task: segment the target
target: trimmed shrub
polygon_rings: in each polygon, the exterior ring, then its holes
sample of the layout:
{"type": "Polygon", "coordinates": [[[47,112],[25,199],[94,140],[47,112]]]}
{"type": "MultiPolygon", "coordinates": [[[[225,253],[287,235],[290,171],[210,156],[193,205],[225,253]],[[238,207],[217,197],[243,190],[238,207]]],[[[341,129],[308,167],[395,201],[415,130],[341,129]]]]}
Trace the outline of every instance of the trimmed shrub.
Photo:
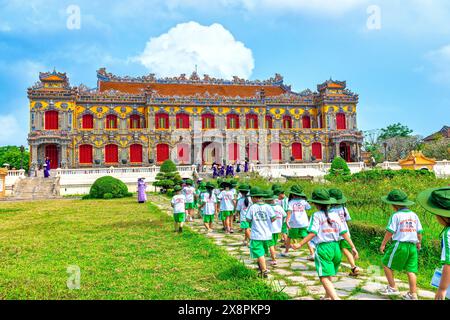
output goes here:
{"type": "Polygon", "coordinates": [[[113,195],[110,193],[105,193],[103,197],[104,199],[108,200],[109,199],[113,199],[113,195]]]}
{"type": "Polygon", "coordinates": [[[115,198],[119,198],[128,197],[131,195],[128,191],[127,186],[121,180],[108,176],[98,178],[91,187],[89,195],[90,199],[106,199],[104,194],[109,194],[113,197],[107,196],[110,199],[115,198]]]}
{"type": "Polygon", "coordinates": [[[177,170],[176,166],[174,162],[170,160],[166,160],[160,167],[160,172],[156,176],[156,180],[153,185],[160,188],[160,193],[167,193],[169,189],[173,189],[174,185],[181,185],[182,180],[180,175],[177,170]]]}
{"type": "Polygon", "coordinates": [[[350,176],[351,176],[351,172],[348,166],[346,161],[342,158],[341,157],[337,157],[333,159],[330,170],[329,169],[329,174],[325,176],[325,179],[330,180],[335,180],[336,178],[340,180],[348,181],[350,176]]]}

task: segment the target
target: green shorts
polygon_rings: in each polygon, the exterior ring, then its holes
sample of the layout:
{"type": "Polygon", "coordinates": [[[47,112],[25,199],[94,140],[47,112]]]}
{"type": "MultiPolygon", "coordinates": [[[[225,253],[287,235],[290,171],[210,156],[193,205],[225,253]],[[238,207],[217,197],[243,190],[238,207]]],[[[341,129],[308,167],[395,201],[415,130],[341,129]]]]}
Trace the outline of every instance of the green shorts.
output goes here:
{"type": "Polygon", "coordinates": [[[337,273],[341,262],[342,256],[341,250],[338,242],[329,242],[325,243],[321,243],[317,245],[315,255],[315,264],[317,273],[319,277],[326,277],[335,276],[337,273]]]}
{"type": "Polygon", "coordinates": [[[232,216],[233,216],[233,211],[222,211],[221,210],[220,215],[221,220],[226,220],[227,217],[232,216]]]}
{"type": "Polygon", "coordinates": [[[195,203],[187,203],[185,204],[185,208],[186,210],[190,209],[194,209],[195,207],[195,203]]]}
{"type": "Polygon", "coordinates": [[[398,271],[404,271],[408,272],[417,273],[418,271],[418,252],[417,247],[415,243],[407,242],[403,242],[395,241],[388,247],[382,260],[383,265],[393,270],[398,271]]]}
{"type": "Polygon", "coordinates": [[[339,241],[339,245],[341,250],[345,249],[350,250],[352,249],[350,245],[347,241],[348,240],[343,239],[339,241]]]}
{"type": "Polygon", "coordinates": [[[240,224],[240,228],[243,229],[247,229],[251,228],[251,223],[247,221],[241,221],[240,224]]]}
{"type": "Polygon", "coordinates": [[[214,221],[214,215],[203,215],[203,222],[206,223],[213,223],[214,221]]]}
{"type": "Polygon", "coordinates": [[[251,258],[256,259],[269,254],[269,249],[271,240],[251,240],[250,243],[250,252],[251,258]]]}
{"type": "Polygon", "coordinates": [[[178,214],[174,214],[174,221],[178,223],[186,222],[185,221],[185,213],[176,213],[178,214]]]}
{"type": "Polygon", "coordinates": [[[284,234],[288,234],[288,231],[286,221],[284,221],[282,225],[281,233],[284,234]]]}
{"type": "Polygon", "coordinates": [[[270,245],[268,246],[275,246],[277,245],[280,233],[273,233],[272,236],[272,240],[270,241],[270,245]]]}
{"type": "Polygon", "coordinates": [[[288,230],[288,237],[291,239],[301,239],[305,238],[308,234],[307,228],[292,228],[288,230]]]}

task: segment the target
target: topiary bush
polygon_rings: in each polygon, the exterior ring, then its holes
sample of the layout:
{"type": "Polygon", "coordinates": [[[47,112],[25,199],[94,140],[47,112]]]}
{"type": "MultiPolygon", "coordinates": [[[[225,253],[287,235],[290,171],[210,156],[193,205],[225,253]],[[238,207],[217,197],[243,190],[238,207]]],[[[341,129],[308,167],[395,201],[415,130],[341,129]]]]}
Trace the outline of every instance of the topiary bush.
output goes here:
{"type": "Polygon", "coordinates": [[[128,191],[128,187],[120,180],[110,176],[106,176],[98,179],[93,184],[90,189],[89,196],[90,199],[108,199],[128,197],[133,195],[128,191]]]}
{"type": "Polygon", "coordinates": [[[160,193],[165,193],[176,185],[181,185],[182,180],[180,175],[174,162],[170,160],[166,160],[160,167],[160,172],[156,176],[155,181],[153,185],[160,188],[160,193]]]}
{"type": "Polygon", "coordinates": [[[351,172],[348,166],[346,161],[343,158],[339,157],[335,157],[332,162],[330,170],[329,169],[329,174],[325,176],[325,179],[329,180],[333,180],[337,178],[345,181],[348,180],[351,175],[351,172]]]}

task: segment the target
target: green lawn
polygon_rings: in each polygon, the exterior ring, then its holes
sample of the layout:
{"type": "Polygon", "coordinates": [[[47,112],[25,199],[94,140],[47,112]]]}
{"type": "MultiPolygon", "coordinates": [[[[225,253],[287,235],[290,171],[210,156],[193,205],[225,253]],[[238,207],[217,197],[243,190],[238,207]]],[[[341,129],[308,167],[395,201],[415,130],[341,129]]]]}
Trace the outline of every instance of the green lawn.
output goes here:
{"type": "Polygon", "coordinates": [[[242,263],[231,257],[222,249],[205,237],[187,230],[181,235],[172,232],[172,220],[153,205],[137,205],[135,198],[107,201],[59,200],[55,201],[0,203],[0,299],[281,299],[287,299],[286,294],[274,292],[257,276],[255,271],[246,269],[242,263]],[[80,290],[67,289],[68,266],[78,266],[81,271],[80,290]]]}

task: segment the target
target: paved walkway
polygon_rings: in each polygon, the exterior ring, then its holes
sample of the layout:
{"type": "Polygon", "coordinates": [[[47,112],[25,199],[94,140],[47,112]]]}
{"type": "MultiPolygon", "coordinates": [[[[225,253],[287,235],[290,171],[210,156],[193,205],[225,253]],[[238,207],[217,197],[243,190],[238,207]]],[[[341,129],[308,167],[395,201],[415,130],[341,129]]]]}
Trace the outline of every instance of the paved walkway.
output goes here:
{"type": "MultiPolygon", "coordinates": [[[[299,300],[312,300],[319,299],[325,293],[323,288],[319,281],[314,264],[306,259],[308,252],[306,249],[301,251],[294,251],[290,253],[290,257],[285,258],[281,257],[277,258],[278,266],[269,268],[271,272],[267,280],[274,290],[282,291],[289,295],[292,299],[299,300]]],[[[390,298],[379,295],[378,290],[383,288],[388,284],[381,270],[370,271],[362,270],[361,275],[355,278],[348,276],[349,268],[349,264],[343,263],[341,269],[334,282],[337,292],[341,299],[350,300],[389,300],[390,298]]],[[[249,248],[242,245],[243,234],[239,232],[228,235],[222,232],[222,226],[215,223],[215,231],[206,235],[203,223],[199,218],[194,221],[186,224],[191,229],[210,238],[218,245],[223,247],[228,253],[244,263],[249,268],[258,269],[256,262],[250,258],[249,248]]],[[[150,195],[149,200],[172,216],[172,210],[169,201],[166,197],[158,195],[150,195]]],[[[419,299],[433,299],[435,294],[434,292],[423,290],[419,290],[419,299]]],[[[399,288],[402,293],[408,292],[408,284],[404,282],[397,282],[399,288]]],[[[278,248],[278,252],[283,249],[278,248]]]]}

